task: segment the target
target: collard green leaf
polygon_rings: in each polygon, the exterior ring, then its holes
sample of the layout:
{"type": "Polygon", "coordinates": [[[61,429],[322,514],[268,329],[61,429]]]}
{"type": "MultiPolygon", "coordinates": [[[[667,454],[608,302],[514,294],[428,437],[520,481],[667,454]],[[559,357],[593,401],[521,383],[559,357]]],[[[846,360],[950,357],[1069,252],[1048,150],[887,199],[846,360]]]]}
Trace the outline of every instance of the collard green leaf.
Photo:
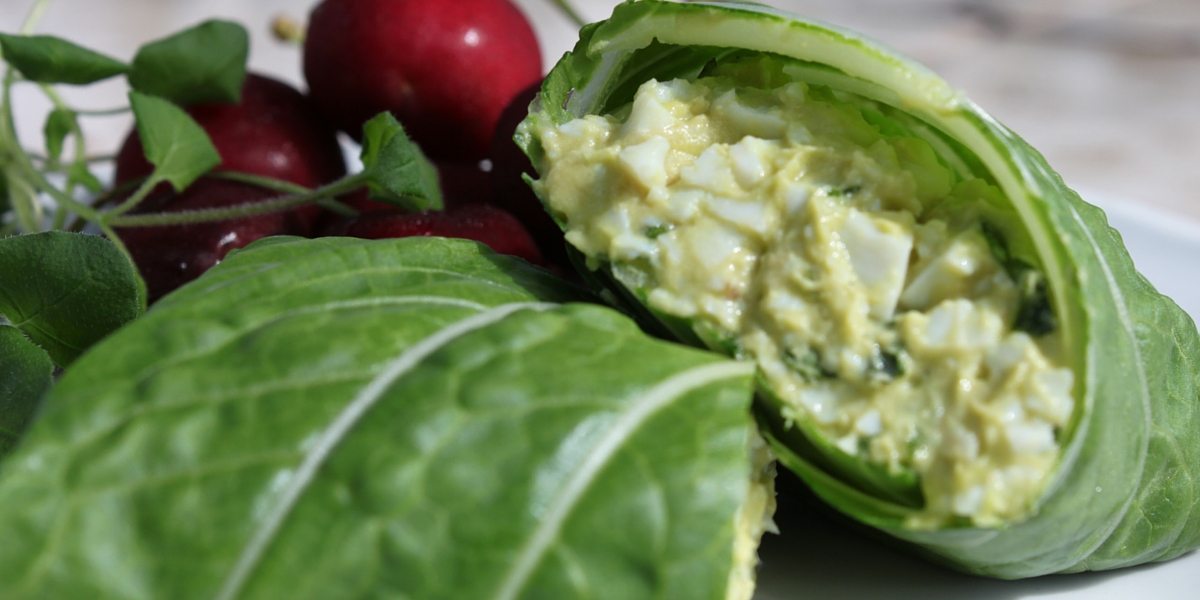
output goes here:
{"type": "Polygon", "coordinates": [[[138,92],[165,98],[184,106],[193,104],[214,102],[235,103],[239,101],[245,74],[245,66],[249,48],[249,39],[245,28],[236,23],[218,20],[210,20],[163,39],[143,45],[134,57],[128,78],[131,87],[138,92]]]}
{"type": "Polygon", "coordinates": [[[72,367],[46,401],[42,415],[0,475],[0,597],[10,598],[141,597],[186,599],[337,598],[724,598],[731,572],[734,519],[748,492],[748,406],[751,370],[735,362],[647,337],[622,315],[591,304],[558,305],[580,293],[544,272],[469,241],[428,238],[372,241],[326,238],[319,240],[275,239],[249,246],[176,293],[72,367]]]}
{"type": "MultiPolygon", "coordinates": [[[[923,66],[858,34],[747,2],[688,3],[646,1],[620,4],[611,19],[584,27],[579,44],[547,75],[535,112],[518,130],[517,141],[538,166],[545,154],[533,132],[538,123],[560,124],[587,114],[605,114],[629,102],[637,86],[653,77],[665,81],[733,52],[762,52],[799,60],[791,65],[800,80],[861,96],[878,106],[878,114],[901,122],[938,152],[936,159],[961,180],[975,179],[1001,190],[1012,211],[1011,222],[995,223],[1006,235],[1019,230],[1021,243],[1005,249],[1013,261],[1033,260],[1043,268],[1046,280],[1031,282],[1029,329],[1042,332],[1053,325],[1063,341],[1065,360],[1074,372],[1076,415],[1060,436],[1064,445],[1058,468],[1032,516],[996,529],[956,526],[924,531],[906,525],[912,509],[863,483],[862,470],[829,463],[793,441],[797,432],[771,402],[759,402],[758,410],[782,462],[797,472],[816,493],[840,511],[910,544],[922,554],[965,571],[1006,578],[1088,569],[1107,569],[1174,557],[1200,545],[1200,338],[1191,319],[1136,272],[1119,236],[1109,228],[1101,212],[1080,200],[1037,152],[923,66]]],[[[624,297],[643,298],[647,290],[625,290],[624,297]]],[[[931,189],[945,187],[941,180],[925,182],[931,189]]]]}
{"type": "Polygon", "coordinates": [[[384,112],[364,124],[363,144],[361,158],[365,169],[371,176],[368,185],[371,198],[412,210],[441,209],[443,204],[436,167],[428,160],[418,146],[410,140],[399,122],[389,113],[384,112]]]}
{"type": "Polygon", "coordinates": [[[57,365],[66,366],[91,346],[138,315],[141,307],[137,290],[137,275],[129,262],[112,243],[101,237],[63,232],[43,232],[0,239],[0,313],[48,353],[57,365]]]}
{"type": "Polygon", "coordinates": [[[27,79],[44,83],[88,84],[127,72],[130,67],[122,62],[53,36],[31,36],[0,34],[0,47],[4,60],[17,69],[27,79]]]}
{"type": "Polygon", "coordinates": [[[46,352],[32,343],[16,328],[6,325],[0,325],[0,379],[0,458],[4,457],[15,445],[32,420],[43,394],[51,387],[54,366],[46,352]]]}
{"type": "Polygon", "coordinates": [[[143,145],[146,158],[156,168],[151,178],[170,182],[176,190],[181,191],[202,175],[221,163],[221,157],[205,131],[192,117],[176,105],[164,99],[131,91],[129,96],[140,139],[143,145]]]}

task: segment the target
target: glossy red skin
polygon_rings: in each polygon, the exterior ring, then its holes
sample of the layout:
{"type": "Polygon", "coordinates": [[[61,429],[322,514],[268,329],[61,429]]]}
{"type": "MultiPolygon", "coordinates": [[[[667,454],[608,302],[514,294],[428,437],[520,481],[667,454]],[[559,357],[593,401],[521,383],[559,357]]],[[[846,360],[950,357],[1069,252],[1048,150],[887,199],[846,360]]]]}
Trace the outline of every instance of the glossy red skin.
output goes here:
{"type": "Polygon", "coordinates": [[[445,211],[429,211],[408,213],[396,211],[382,211],[366,213],[350,219],[326,232],[327,234],[368,239],[382,239],[421,236],[434,236],[470,239],[484,243],[499,253],[517,256],[533,264],[544,265],[542,257],[531,237],[517,219],[503,210],[485,204],[472,204],[445,211]]]}
{"type": "Polygon", "coordinates": [[[490,176],[494,204],[516,216],[530,232],[546,260],[566,273],[573,273],[574,269],[568,259],[563,232],[521,176],[528,175],[536,179],[537,174],[531,162],[512,139],[518,125],[528,114],[528,107],[540,89],[539,82],[522,91],[507,107],[497,125],[490,153],[492,168],[490,176]]]}
{"type": "MultiPolygon", "coordinates": [[[[148,300],[152,303],[178,287],[192,280],[222,260],[231,250],[242,247],[256,240],[273,235],[295,235],[308,236],[312,234],[312,220],[302,212],[293,210],[240,219],[182,225],[121,228],[116,231],[128,248],[148,287],[148,300]]],[[[133,213],[155,213],[223,207],[261,201],[281,194],[252,185],[220,179],[206,177],[198,180],[180,195],[168,188],[151,194],[133,213]]]]}
{"type": "MultiPolygon", "coordinates": [[[[221,169],[265,176],[315,188],[345,176],[346,168],[334,128],[324,120],[307,99],[295,89],[277,80],[251,74],[247,76],[239,104],[199,104],[186,109],[208,133],[222,159],[221,169]]],[[[200,224],[122,229],[117,232],[128,247],[148,285],[150,302],[193,279],[221,260],[231,250],[271,235],[313,235],[321,209],[312,205],[289,211],[239,219],[200,224]]],[[[274,197],[282,194],[251,185],[204,177],[180,194],[163,183],[133,212],[145,214],[230,206],[274,197]]],[[[128,135],[117,158],[115,179],[118,184],[149,175],[154,168],[145,159],[136,129],[128,135]]]]}
{"type": "MultiPolygon", "coordinates": [[[[238,104],[202,104],[189,107],[185,110],[205,129],[222,159],[218,169],[254,174],[283,180],[307,187],[317,187],[340,178],[346,174],[345,162],[333,126],[326,121],[305,96],[287,84],[261,75],[248,74],[242,89],[242,98],[238,104]]],[[[118,184],[151,174],[153,167],[144,159],[144,152],[138,134],[134,129],[128,135],[117,157],[115,179],[118,184]]]]}
{"type": "Polygon", "coordinates": [[[313,100],[342,130],[359,140],[363,123],[383,111],[391,111],[430,158],[437,160],[475,161],[486,157],[496,122],[514,95],[542,76],[541,56],[535,35],[522,13],[508,0],[326,0],[312,10],[304,47],[304,72],[313,100]]]}

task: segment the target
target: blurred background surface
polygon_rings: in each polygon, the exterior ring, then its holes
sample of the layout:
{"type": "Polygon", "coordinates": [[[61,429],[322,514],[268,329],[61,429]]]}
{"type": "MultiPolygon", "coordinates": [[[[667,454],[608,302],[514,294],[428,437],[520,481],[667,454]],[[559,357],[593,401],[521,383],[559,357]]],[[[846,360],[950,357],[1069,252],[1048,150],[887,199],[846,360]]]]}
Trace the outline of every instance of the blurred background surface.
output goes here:
{"type": "MultiPolygon", "coordinates": [[[[1200,3],[1195,0],[767,0],[778,7],[859,30],[922,61],[1043,152],[1068,183],[1092,199],[1123,199],[1200,222],[1200,67],[1200,3]]],[[[270,20],[283,13],[304,21],[315,0],[56,0],[50,4],[37,31],[58,35],[126,60],[140,44],[213,16],[238,20],[252,32],[251,68],[272,74],[303,88],[299,49],[277,41],[270,35],[270,20]]],[[[516,0],[533,22],[540,39],[547,68],[574,43],[577,30],[548,0],[516,0]]],[[[124,81],[66,90],[69,101],[81,107],[101,109],[124,103],[124,81]]],[[[26,85],[17,95],[22,140],[36,147],[46,104],[26,85]]],[[[95,153],[112,152],[130,127],[127,117],[89,120],[90,145],[95,153]]],[[[34,2],[30,0],[0,0],[0,31],[15,32],[34,2]]],[[[617,0],[573,0],[573,4],[589,22],[607,17],[617,0]]]]}

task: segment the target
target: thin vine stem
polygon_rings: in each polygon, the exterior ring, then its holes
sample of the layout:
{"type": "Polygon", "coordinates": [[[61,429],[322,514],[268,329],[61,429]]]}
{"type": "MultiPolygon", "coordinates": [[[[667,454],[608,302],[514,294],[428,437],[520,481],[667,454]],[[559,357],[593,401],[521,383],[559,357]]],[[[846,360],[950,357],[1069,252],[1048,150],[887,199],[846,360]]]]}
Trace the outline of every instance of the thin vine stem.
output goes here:
{"type": "Polygon", "coordinates": [[[241,218],[286,210],[349,192],[364,186],[370,178],[370,172],[362,171],[321,188],[270,200],[247,203],[235,206],[211,209],[139,215],[114,215],[107,213],[103,221],[112,227],[140,227],[187,224],[241,218]]]}
{"type": "Polygon", "coordinates": [[[119,116],[127,114],[133,110],[129,107],[117,107],[109,109],[80,109],[75,111],[78,116],[98,117],[119,116]]]}
{"type": "Polygon", "coordinates": [[[146,179],[131,196],[111,210],[105,213],[104,219],[106,222],[133,209],[144,200],[158,184],[164,181],[162,178],[153,176],[146,179]]]}
{"type": "Polygon", "coordinates": [[[550,0],[552,4],[558,8],[560,12],[576,25],[576,27],[582,27],[587,23],[567,0],[550,0]]]}
{"type": "Polygon", "coordinates": [[[30,35],[34,31],[44,15],[52,0],[37,0],[31,8],[24,21],[20,29],[20,33],[24,35],[30,35]]]}
{"type": "Polygon", "coordinates": [[[284,180],[235,171],[217,170],[209,173],[208,175],[217,178],[246,183],[260,187],[289,194],[303,194],[309,192],[313,189],[284,180]]]}

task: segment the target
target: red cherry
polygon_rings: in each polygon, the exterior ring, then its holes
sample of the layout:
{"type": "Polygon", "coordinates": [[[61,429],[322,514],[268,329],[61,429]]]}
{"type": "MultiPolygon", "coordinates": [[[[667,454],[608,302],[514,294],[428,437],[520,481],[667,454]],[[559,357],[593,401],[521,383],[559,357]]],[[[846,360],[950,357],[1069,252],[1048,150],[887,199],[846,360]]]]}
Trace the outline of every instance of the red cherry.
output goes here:
{"type": "Polygon", "coordinates": [[[342,129],[358,140],[364,122],[382,111],[391,111],[428,156],[436,160],[478,160],[485,157],[498,117],[515,94],[541,77],[541,55],[533,31],[523,15],[509,0],[325,0],[311,12],[304,50],[304,73],[314,102],[342,129]]]}
{"type": "MultiPolygon", "coordinates": [[[[208,133],[222,159],[220,169],[250,173],[288,181],[307,187],[317,187],[345,175],[345,165],[334,129],[318,115],[307,99],[292,87],[267,77],[247,75],[239,104],[208,104],[191,106],[186,109],[208,133]]],[[[194,278],[221,260],[231,250],[270,235],[312,235],[320,209],[314,205],[289,211],[210,223],[121,229],[117,232],[129,249],[145,279],[151,302],[194,278]]],[[[133,212],[138,213],[172,212],[229,206],[264,200],[282,193],[250,185],[205,176],[180,194],[163,183],[133,212]]],[[[154,168],[145,160],[140,140],[135,130],[128,135],[116,161],[116,183],[120,184],[150,174],[154,168]]]]}
{"type": "MultiPolygon", "coordinates": [[[[204,104],[187,107],[187,111],[207,132],[222,159],[218,169],[242,172],[284,180],[306,187],[317,187],[340,178],[346,173],[344,160],[333,128],[301,93],[285,83],[260,75],[248,74],[243,85],[241,101],[237,104],[204,104]]],[[[115,179],[118,184],[151,174],[153,167],[145,160],[142,145],[136,131],[130,131],[117,157],[115,179]]]]}
{"type": "Polygon", "coordinates": [[[518,125],[528,114],[528,107],[540,89],[540,82],[526,88],[506,108],[497,126],[491,148],[491,186],[493,194],[493,203],[516,216],[529,230],[548,262],[560,268],[565,273],[574,273],[573,268],[567,256],[563,232],[522,177],[526,175],[536,178],[537,174],[530,161],[512,139],[518,125]]]}
{"type": "MultiPolygon", "coordinates": [[[[262,238],[274,235],[311,235],[312,222],[302,211],[284,211],[247,218],[182,225],[120,228],[116,232],[128,248],[148,287],[148,300],[152,303],[164,295],[195,278],[222,260],[228,252],[262,238]]],[[[133,213],[166,213],[231,206],[260,201],[276,196],[281,193],[248,184],[204,176],[180,194],[169,188],[152,193],[133,213]]]]}
{"type": "Polygon", "coordinates": [[[365,213],[348,220],[328,231],[328,235],[337,235],[367,239],[379,239],[424,236],[452,237],[470,239],[484,243],[499,253],[514,255],[534,264],[543,265],[542,256],[528,233],[515,217],[496,207],[480,204],[471,204],[444,211],[430,211],[406,213],[397,211],[365,213]]]}

